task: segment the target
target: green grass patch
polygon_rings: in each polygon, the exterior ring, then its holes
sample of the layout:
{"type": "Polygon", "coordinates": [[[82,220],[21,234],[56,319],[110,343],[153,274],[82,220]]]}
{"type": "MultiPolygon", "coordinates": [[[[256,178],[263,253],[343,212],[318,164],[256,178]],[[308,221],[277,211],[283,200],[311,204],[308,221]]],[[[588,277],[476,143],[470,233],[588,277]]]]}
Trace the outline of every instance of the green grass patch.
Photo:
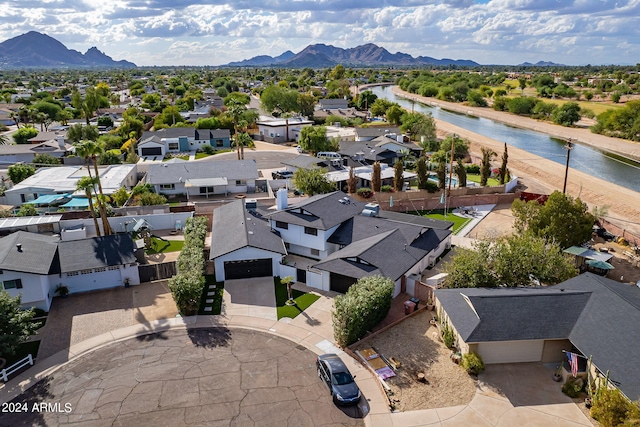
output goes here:
{"type": "Polygon", "coordinates": [[[172,158],[176,158],[187,161],[189,160],[189,156],[188,154],[186,155],[182,155],[167,157],[163,158],[162,162],[165,162],[171,160],[172,158]]]}
{"type": "Polygon", "coordinates": [[[224,287],[224,282],[215,282],[215,275],[205,275],[205,285],[202,293],[199,307],[198,314],[203,315],[217,315],[221,314],[222,303],[223,299],[224,287]],[[212,311],[204,311],[204,307],[211,306],[213,307],[212,311]],[[209,290],[209,286],[214,284],[216,285],[216,290],[209,290]],[[208,299],[213,299],[213,304],[207,304],[206,301],[208,299]],[[210,292],[216,292],[213,296],[206,295],[210,292]]]}
{"type": "Polygon", "coordinates": [[[162,253],[176,252],[180,252],[183,248],[184,244],[184,240],[162,240],[156,237],[152,237],[152,248],[144,251],[148,255],[152,255],[162,253]]]}
{"type": "Polygon", "coordinates": [[[197,152],[195,156],[195,158],[196,160],[205,158],[210,156],[213,154],[209,154],[202,152],[197,152]]]}
{"type": "Polygon", "coordinates": [[[453,229],[453,233],[457,234],[459,230],[463,228],[467,223],[471,221],[471,218],[465,218],[457,216],[452,213],[453,209],[447,209],[447,214],[445,218],[444,209],[440,210],[434,210],[429,212],[425,214],[415,211],[409,213],[420,215],[427,218],[439,220],[449,221],[454,223],[453,229]]]}
{"type": "Polygon", "coordinates": [[[625,104],[617,104],[609,102],[578,101],[572,100],[555,99],[551,99],[541,98],[544,102],[549,103],[555,104],[559,106],[563,105],[568,102],[577,102],[581,109],[589,109],[593,111],[597,115],[598,115],[608,110],[615,110],[623,108],[625,104]]]}
{"type": "Polygon", "coordinates": [[[277,318],[280,319],[284,317],[294,318],[311,305],[320,297],[314,294],[306,293],[296,290],[292,290],[292,295],[297,305],[289,306],[285,304],[288,298],[287,286],[280,283],[280,278],[275,276],[274,282],[276,298],[277,314],[277,318]]]}
{"type": "MultiPolygon", "coordinates": [[[[480,175],[478,174],[467,174],[467,181],[474,182],[479,184],[480,182],[480,175]]],[[[489,177],[487,182],[487,186],[491,187],[492,186],[496,186],[500,185],[499,180],[489,177]]]]}

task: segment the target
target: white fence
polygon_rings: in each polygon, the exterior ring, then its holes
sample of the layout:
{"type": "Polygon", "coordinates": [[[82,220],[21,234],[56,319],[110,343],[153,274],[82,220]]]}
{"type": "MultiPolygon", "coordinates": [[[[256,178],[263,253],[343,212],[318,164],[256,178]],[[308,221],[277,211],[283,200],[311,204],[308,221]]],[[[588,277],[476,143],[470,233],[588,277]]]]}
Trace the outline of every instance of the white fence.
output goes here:
{"type": "Polygon", "coordinates": [[[28,356],[24,358],[7,368],[2,369],[0,372],[0,378],[2,378],[5,383],[8,381],[8,376],[10,375],[27,365],[34,365],[33,357],[30,353],[28,356]]]}

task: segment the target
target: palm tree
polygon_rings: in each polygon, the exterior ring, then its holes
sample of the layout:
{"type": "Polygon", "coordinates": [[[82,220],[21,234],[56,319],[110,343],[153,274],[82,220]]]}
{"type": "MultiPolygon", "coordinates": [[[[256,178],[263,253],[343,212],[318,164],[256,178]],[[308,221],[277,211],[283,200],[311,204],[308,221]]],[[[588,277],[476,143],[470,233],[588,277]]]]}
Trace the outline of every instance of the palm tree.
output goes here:
{"type": "Polygon", "coordinates": [[[9,144],[9,141],[6,135],[2,134],[0,134],[0,144],[3,145],[9,144]]]}
{"type": "Polygon", "coordinates": [[[98,186],[99,194],[97,198],[100,214],[103,226],[104,235],[111,235],[113,232],[108,221],[106,209],[106,199],[103,192],[97,165],[98,161],[98,157],[103,151],[103,146],[95,141],[85,140],[76,146],[76,155],[85,158],[87,169],[90,177],[91,177],[90,164],[90,158],[93,162],[96,182],[98,186]]]}
{"type": "Polygon", "coordinates": [[[76,190],[84,191],[86,196],[88,200],[89,206],[96,230],[97,236],[100,237],[101,233],[97,219],[96,213],[94,208],[92,191],[95,192],[96,179],[90,176],[86,176],[79,179],[76,185],[76,190]]]}
{"type": "Polygon", "coordinates": [[[234,144],[238,150],[238,160],[244,160],[244,148],[246,147],[250,148],[254,148],[255,146],[253,138],[246,132],[236,134],[234,141],[234,144]]]}

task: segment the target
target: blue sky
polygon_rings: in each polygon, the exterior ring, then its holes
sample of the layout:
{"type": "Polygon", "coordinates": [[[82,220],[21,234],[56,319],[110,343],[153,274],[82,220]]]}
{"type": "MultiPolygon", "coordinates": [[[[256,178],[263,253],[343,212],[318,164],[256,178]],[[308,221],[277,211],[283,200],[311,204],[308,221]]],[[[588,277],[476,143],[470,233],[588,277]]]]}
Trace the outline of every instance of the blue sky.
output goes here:
{"type": "Polygon", "coordinates": [[[276,56],[287,50],[297,53],[309,44],[323,43],[345,48],[372,42],[391,51],[439,58],[470,59],[482,64],[518,64],[524,62],[551,61],[568,65],[595,64],[640,64],[640,0],[304,0],[2,0],[0,11],[0,41],[34,30],[47,34],[61,41],[68,47],[83,52],[94,45],[115,59],[127,59],[139,65],[219,65],[260,55],[276,56]]]}

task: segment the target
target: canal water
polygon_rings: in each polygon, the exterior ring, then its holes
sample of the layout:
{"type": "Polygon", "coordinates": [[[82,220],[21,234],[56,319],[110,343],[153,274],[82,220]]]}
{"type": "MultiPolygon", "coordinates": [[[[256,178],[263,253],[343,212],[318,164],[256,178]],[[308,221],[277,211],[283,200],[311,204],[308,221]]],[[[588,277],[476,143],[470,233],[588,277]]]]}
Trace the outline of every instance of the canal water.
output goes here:
{"type": "MultiPolygon", "coordinates": [[[[396,96],[392,91],[390,86],[376,86],[368,89],[381,98],[385,98],[408,108],[413,107],[414,111],[432,114],[434,118],[450,123],[473,132],[508,144],[564,165],[566,161],[566,155],[565,142],[542,133],[514,127],[488,119],[475,117],[412,101],[396,96]]],[[[570,166],[590,175],[619,185],[640,192],[640,163],[608,153],[603,152],[584,145],[574,144],[570,159],[570,166]]]]}

